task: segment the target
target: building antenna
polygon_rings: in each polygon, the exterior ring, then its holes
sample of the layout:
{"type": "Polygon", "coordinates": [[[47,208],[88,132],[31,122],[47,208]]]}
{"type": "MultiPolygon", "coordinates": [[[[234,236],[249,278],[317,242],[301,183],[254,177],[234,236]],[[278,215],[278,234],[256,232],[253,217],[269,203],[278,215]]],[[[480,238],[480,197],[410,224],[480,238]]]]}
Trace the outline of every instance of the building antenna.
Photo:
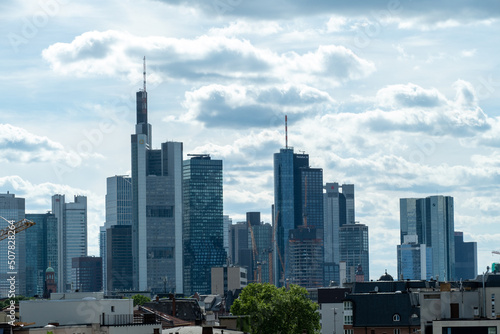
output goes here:
{"type": "Polygon", "coordinates": [[[143,62],[143,91],[146,92],[146,58],[144,55],[143,62]]]}
{"type": "Polygon", "coordinates": [[[285,148],[288,149],[288,142],[287,127],[287,115],[285,115],[285,141],[286,143],[285,148]]]}

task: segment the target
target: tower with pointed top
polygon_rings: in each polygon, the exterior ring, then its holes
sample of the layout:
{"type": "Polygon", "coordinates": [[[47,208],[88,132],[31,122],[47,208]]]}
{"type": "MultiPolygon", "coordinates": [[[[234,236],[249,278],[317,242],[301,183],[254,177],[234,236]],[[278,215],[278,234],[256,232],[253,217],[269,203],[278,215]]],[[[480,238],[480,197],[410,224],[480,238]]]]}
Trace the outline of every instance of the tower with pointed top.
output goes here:
{"type": "Polygon", "coordinates": [[[166,142],[161,144],[161,149],[152,149],[152,129],[148,119],[145,57],[144,59],[144,80],[143,89],[136,93],[136,119],[135,134],[131,135],[132,223],[132,250],[133,278],[134,288],[144,291],[149,290],[154,293],[163,291],[165,283],[170,291],[183,292],[182,268],[182,142],[166,142]]]}

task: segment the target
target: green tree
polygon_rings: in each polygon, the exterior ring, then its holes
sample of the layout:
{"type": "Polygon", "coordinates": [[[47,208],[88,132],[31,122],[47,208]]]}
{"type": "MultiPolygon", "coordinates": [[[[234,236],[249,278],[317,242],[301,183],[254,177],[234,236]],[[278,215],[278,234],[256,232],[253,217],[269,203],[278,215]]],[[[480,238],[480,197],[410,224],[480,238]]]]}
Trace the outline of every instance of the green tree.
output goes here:
{"type": "Polygon", "coordinates": [[[144,296],[140,294],[135,294],[137,295],[132,296],[133,302],[133,306],[140,305],[142,305],[147,302],[149,302],[152,300],[148,297],[144,296]]]}
{"type": "Polygon", "coordinates": [[[253,283],[243,289],[239,297],[233,304],[230,311],[234,315],[250,315],[252,332],[256,334],[290,334],[294,333],[301,334],[305,330],[308,334],[319,333],[320,327],[320,316],[317,310],[319,306],[308,298],[306,289],[292,284],[289,289],[283,288],[277,288],[273,285],[267,283],[263,284],[253,283]]]}

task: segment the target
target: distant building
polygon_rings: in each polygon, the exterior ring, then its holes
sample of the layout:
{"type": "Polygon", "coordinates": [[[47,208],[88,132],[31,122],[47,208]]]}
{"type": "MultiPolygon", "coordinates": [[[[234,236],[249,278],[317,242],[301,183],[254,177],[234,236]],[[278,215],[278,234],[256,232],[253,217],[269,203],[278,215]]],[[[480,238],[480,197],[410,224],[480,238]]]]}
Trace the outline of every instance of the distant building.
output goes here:
{"type": "Polygon", "coordinates": [[[36,224],[23,232],[29,241],[26,245],[26,296],[43,296],[46,276],[46,268],[51,267],[54,272],[58,272],[58,245],[57,230],[58,226],[56,216],[50,213],[45,213],[41,214],[26,214],[27,219],[36,224]]]}
{"type": "MultiPolygon", "coordinates": [[[[10,246],[16,246],[14,271],[8,263],[9,239],[5,239],[0,242],[1,261],[0,262],[0,298],[6,298],[10,290],[10,282],[6,279],[10,278],[9,272],[13,271],[17,272],[15,284],[16,290],[16,295],[24,295],[26,288],[26,246],[25,248],[26,236],[25,231],[20,233],[16,233],[14,242],[10,242],[10,246]]],[[[8,228],[9,222],[16,223],[25,218],[25,199],[17,197],[13,194],[8,192],[5,194],[0,194],[0,222],[0,229],[8,228]]]]}
{"type": "Polygon", "coordinates": [[[324,203],[324,221],[323,225],[324,231],[324,274],[325,286],[329,286],[331,282],[341,283],[339,270],[340,256],[340,227],[348,223],[347,214],[347,203],[346,196],[349,196],[349,221],[354,221],[354,207],[354,185],[340,185],[336,183],[328,183],[324,186],[325,192],[323,195],[324,203]]]}
{"type": "Polygon", "coordinates": [[[431,275],[436,279],[444,281],[452,280],[455,276],[455,250],[454,227],[454,210],[453,197],[440,195],[423,198],[404,198],[400,199],[400,227],[401,243],[404,243],[404,235],[416,235],[418,238],[418,244],[424,244],[428,247],[432,247],[432,270],[431,275]]]}
{"type": "Polygon", "coordinates": [[[363,224],[356,223],[354,224],[346,224],[340,227],[339,235],[340,237],[340,260],[346,262],[347,278],[347,282],[354,282],[356,279],[356,272],[360,264],[363,271],[364,280],[369,280],[369,248],[368,227],[363,224]]]}
{"type": "Polygon", "coordinates": [[[129,225],[114,225],[107,229],[106,238],[107,247],[106,248],[107,252],[106,256],[107,260],[106,276],[107,282],[107,292],[130,290],[133,288],[133,277],[132,272],[133,268],[131,259],[132,257],[132,246],[131,242],[132,238],[132,227],[129,225]]]}
{"type": "Polygon", "coordinates": [[[72,258],[78,257],[87,256],[87,198],[84,196],[74,196],[74,202],[65,203],[65,195],[55,194],[52,198],[52,212],[57,219],[58,225],[57,231],[58,247],[58,271],[56,271],[57,279],[58,292],[65,292],[72,290],[72,258]]]}
{"type": "Polygon", "coordinates": [[[309,167],[309,154],[296,154],[291,146],[286,148],[282,148],[279,153],[274,153],[274,208],[273,217],[276,227],[274,259],[274,271],[273,275],[276,286],[284,286],[291,273],[289,250],[289,244],[288,240],[290,231],[303,224],[302,201],[302,179],[301,168],[305,168],[309,167]]]}
{"type": "Polygon", "coordinates": [[[421,280],[429,280],[432,276],[432,248],[428,247],[424,244],[418,244],[418,236],[414,235],[405,235],[403,244],[397,246],[398,276],[399,279],[421,280]]]}
{"type": "Polygon", "coordinates": [[[290,230],[289,237],[289,253],[291,270],[288,282],[294,284],[307,288],[315,288],[323,286],[323,230],[320,228],[302,226],[296,229],[290,230]]]}
{"type": "Polygon", "coordinates": [[[247,269],[240,267],[229,267],[226,266],[222,267],[211,267],[211,294],[216,295],[225,296],[228,291],[232,291],[246,287],[248,283],[247,278],[247,269]]]}
{"type": "MultiPolygon", "coordinates": [[[[104,292],[108,290],[107,268],[108,268],[106,232],[111,226],[118,225],[123,225],[132,226],[132,182],[129,176],[116,175],[118,176],[108,177],[106,183],[106,202],[105,200],[106,219],[104,225],[100,230],[100,253],[103,263],[103,284],[104,292]]],[[[131,253],[128,261],[132,264],[133,259],[131,253]]],[[[130,244],[133,242],[130,234],[130,244]]],[[[129,274],[131,275],[131,270],[129,274]]]]}
{"type": "Polygon", "coordinates": [[[50,298],[51,294],[57,292],[57,288],[56,277],[54,269],[52,267],[48,267],[45,272],[45,278],[44,291],[42,297],[46,299],[50,298]]]}
{"type": "Polygon", "coordinates": [[[84,257],[78,257],[72,259],[72,274],[73,290],[77,292],[97,292],[102,291],[102,259],[99,257],[88,256],[84,257]]]}
{"type": "Polygon", "coordinates": [[[212,160],[209,155],[196,155],[183,162],[183,205],[184,213],[183,236],[182,240],[184,245],[184,293],[189,296],[195,293],[204,294],[210,293],[211,287],[211,267],[222,267],[226,262],[227,255],[224,248],[223,187],[222,160],[212,160]]]}
{"type": "Polygon", "coordinates": [[[149,290],[155,293],[163,292],[166,286],[169,291],[183,292],[182,235],[183,216],[182,204],[182,171],[183,145],[179,142],[163,142],[160,149],[152,149],[152,128],[148,121],[148,105],[145,78],[144,79],[144,88],[136,93],[136,118],[135,133],[131,135],[132,240],[133,272],[134,289],[145,291],[149,290]]]}
{"type": "Polygon", "coordinates": [[[456,231],[454,232],[455,246],[455,280],[459,281],[460,280],[472,279],[476,278],[477,274],[477,269],[478,265],[477,258],[477,242],[464,242],[463,237],[463,232],[456,231]]]}

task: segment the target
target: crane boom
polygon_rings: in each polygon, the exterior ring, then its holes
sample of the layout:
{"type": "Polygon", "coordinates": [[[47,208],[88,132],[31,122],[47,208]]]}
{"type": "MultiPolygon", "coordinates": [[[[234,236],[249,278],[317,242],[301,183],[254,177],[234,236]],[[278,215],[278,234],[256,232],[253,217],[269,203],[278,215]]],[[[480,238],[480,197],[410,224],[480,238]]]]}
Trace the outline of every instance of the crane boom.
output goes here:
{"type": "MultiPolygon", "coordinates": [[[[35,225],[35,223],[25,218],[13,224],[14,228],[15,229],[11,229],[9,225],[5,228],[0,230],[0,240],[6,239],[9,235],[9,231],[14,231],[16,234],[34,225],[35,225]]],[[[4,220],[9,221],[4,218],[4,220]]]]}

